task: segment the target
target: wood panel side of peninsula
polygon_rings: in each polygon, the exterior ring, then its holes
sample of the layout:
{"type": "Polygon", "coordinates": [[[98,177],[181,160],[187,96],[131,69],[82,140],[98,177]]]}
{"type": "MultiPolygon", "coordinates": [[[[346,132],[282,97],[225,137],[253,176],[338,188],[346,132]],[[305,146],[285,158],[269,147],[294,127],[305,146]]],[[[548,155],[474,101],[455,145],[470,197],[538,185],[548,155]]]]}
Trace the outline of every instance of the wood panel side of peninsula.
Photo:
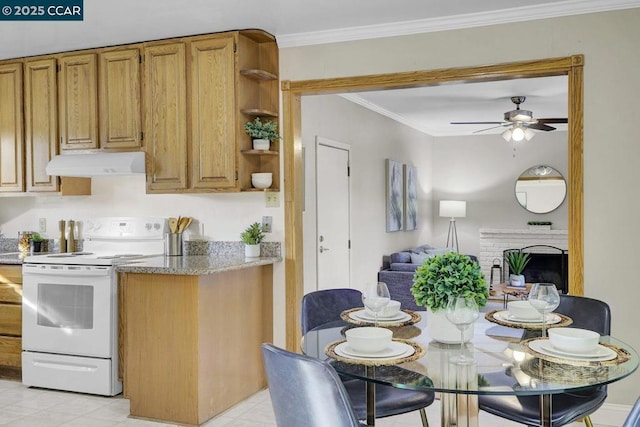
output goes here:
{"type": "Polygon", "coordinates": [[[131,405],[130,414],[134,417],[166,421],[186,425],[199,425],[267,386],[259,344],[272,341],[273,335],[272,283],[273,271],[272,264],[204,275],[183,275],[128,273],[122,275],[120,297],[121,311],[121,372],[123,377],[125,397],[129,398],[131,405]]]}

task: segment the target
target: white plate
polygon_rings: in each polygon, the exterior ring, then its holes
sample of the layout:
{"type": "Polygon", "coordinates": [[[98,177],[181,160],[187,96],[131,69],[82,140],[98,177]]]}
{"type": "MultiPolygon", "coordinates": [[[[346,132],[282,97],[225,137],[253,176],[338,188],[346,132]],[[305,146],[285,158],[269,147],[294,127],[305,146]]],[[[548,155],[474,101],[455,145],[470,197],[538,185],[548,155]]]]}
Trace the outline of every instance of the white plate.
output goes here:
{"type": "MultiPolygon", "coordinates": [[[[526,319],[516,318],[509,314],[507,310],[494,313],[493,317],[498,320],[510,323],[519,324],[525,323],[529,324],[539,324],[541,323],[540,319],[526,319]]],[[[549,313],[545,316],[546,320],[545,324],[555,324],[561,322],[561,317],[553,313],[549,313]]]]}
{"type": "MultiPolygon", "coordinates": [[[[386,317],[378,316],[378,323],[395,322],[400,322],[412,319],[410,315],[401,311],[395,315],[391,317],[386,317]]],[[[375,322],[375,317],[368,315],[364,309],[362,310],[356,311],[349,314],[349,317],[354,320],[370,322],[375,322]]]]}
{"type": "Polygon", "coordinates": [[[368,359],[372,359],[379,360],[400,358],[409,356],[415,353],[415,348],[412,346],[402,342],[392,341],[390,345],[386,350],[376,353],[365,353],[354,350],[345,342],[338,344],[334,349],[335,353],[340,356],[349,358],[368,359]]]}
{"type": "Polygon", "coordinates": [[[617,357],[617,353],[613,350],[609,348],[599,344],[597,348],[592,352],[586,353],[576,353],[563,351],[556,348],[546,339],[541,339],[529,342],[529,347],[535,351],[550,356],[568,358],[577,360],[596,361],[605,361],[614,359],[617,357]]]}

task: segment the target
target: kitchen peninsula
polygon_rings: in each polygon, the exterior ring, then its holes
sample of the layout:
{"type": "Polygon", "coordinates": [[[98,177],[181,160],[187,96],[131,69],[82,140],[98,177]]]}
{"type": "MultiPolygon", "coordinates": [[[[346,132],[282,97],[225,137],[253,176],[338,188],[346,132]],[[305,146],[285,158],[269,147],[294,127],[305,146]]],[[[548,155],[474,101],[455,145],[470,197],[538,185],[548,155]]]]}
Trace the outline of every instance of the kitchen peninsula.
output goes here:
{"type": "Polygon", "coordinates": [[[116,267],[121,276],[119,296],[120,310],[120,371],[123,377],[125,397],[131,400],[130,416],[189,425],[199,425],[266,386],[260,351],[260,343],[272,341],[272,291],[273,263],[280,261],[280,257],[266,257],[249,259],[239,256],[204,256],[167,257],[163,256],[146,258],[138,262],[116,267]]]}

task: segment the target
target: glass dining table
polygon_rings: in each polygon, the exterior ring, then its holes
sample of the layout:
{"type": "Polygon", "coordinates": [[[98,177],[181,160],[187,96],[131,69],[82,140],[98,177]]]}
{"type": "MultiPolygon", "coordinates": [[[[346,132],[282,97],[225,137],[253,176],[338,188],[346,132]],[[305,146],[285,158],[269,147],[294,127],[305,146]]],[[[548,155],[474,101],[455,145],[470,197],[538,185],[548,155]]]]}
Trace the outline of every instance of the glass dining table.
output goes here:
{"type": "Polygon", "coordinates": [[[492,321],[491,314],[481,313],[481,317],[474,325],[473,337],[464,350],[473,355],[473,362],[462,364],[452,361],[461,350],[460,344],[446,344],[434,341],[429,337],[426,326],[427,312],[409,312],[416,321],[392,328],[394,341],[414,346],[415,352],[409,357],[375,359],[352,357],[338,352],[339,346],[345,340],[344,333],[346,329],[360,326],[348,321],[333,321],[312,330],[303,336],[302,349],[304,354],[329,361],[340,375],[367,381],[367,423],[375,426],[375,383],[406,389],[441,392],[441,426],[478,426],[478,395],[536,395],[540,397],[540,426],[550,426],[552,395],[605,385],[626,378],[638,368],[639,354],[627,344],[611,336],[601,336],[600,346],[616,353],[610,357],[586,358],[555,354],[542,350],[538,344],[544,343],[539,329],[510,327],[492,321]]]}

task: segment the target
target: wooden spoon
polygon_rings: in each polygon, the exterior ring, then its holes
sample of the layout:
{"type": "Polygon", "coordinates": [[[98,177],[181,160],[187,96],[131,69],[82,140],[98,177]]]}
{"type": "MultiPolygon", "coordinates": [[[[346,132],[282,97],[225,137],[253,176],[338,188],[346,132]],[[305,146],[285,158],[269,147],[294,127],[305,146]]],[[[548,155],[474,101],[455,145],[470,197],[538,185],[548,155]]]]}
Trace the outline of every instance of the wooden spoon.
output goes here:
{"type": "Polygon", "coordinates": [[[176,233],[178,224],[178,220],[176,218],[170,217],[169,220],[169,226],[171,233],[176,233]]]}

